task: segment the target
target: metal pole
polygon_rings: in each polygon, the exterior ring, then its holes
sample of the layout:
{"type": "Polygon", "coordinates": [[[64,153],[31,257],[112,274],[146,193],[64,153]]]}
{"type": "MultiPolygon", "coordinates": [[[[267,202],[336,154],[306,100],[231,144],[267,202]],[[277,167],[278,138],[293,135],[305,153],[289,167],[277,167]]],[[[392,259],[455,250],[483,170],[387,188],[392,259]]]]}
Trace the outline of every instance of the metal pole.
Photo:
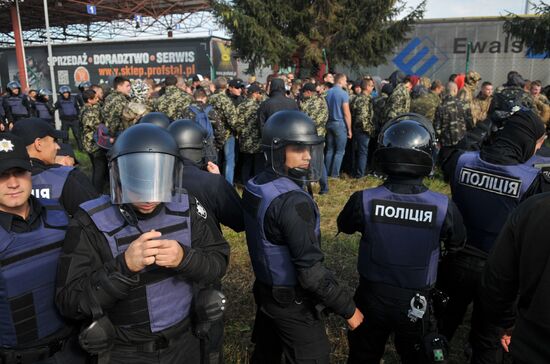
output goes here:
{"type": "Polygon", "coordinates": [[[19,76],[19,80],[22,88],[21,92],[26,92],[29,85],[28,86],[26,63],[25,51],[23,41],[22,32],[19,9],[18,0],[15,0],[15,7],[11,7],[10,11],[15,42],[16,57],[18,68],[19,76]]]}
{"type": "Polygon", "coordinates": [[[467,74],[469,70],[470,56],[472,44],[472,42],[468,42],[467,45],[466,62],[465,70],[465,74],[467,74]]]}
{"type": "Polygon", "coordinates": [[[525,10],[524,12],[525,14],[529,14],[530,12],[530,0],[526,0],[525,3],[525,10]]]}
{"type": "MultiPolygon", "coordinates": [[[[49,66],[51,83],[52,91],[52,100],[54,104],[57,102],[57,94],[55,78],[53,60],[53,55],[51,43],[51,37],[50,33],[49,20],[48,7],[47,0],[43,0],[44,11],[45,19],[46,33],[46,37],[48,56],[48,62],[49,66]]],[[[61,123],[56,112],[55,117],[56,128],[59,129],[61,128],[61,123]]]]}

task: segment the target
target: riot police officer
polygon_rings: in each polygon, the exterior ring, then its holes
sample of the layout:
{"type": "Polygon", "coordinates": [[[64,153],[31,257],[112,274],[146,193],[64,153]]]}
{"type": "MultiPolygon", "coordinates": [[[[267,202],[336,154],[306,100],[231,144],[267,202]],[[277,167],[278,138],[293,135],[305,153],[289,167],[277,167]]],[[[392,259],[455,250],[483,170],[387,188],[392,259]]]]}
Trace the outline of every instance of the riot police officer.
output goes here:
{"type": "Polygon", "coordinates": [[[252,339],[255,347],[251,363],[280,363],[282,353],[288,363],[329,363],[330,346],[322,317],[323,308],[329,309],[347,320],[349,327],[354,330],[361,322],[364,317],[355,306],[351,296],[339,285],[334,276],[323,264],[324,256],[320,248],[320,216],[316,203],[304,189],[307,182],[319,180],[323,165],[323,138],[318,136],[314,122],[304,112],[285,110],[273,114],[264,125],[262,139],[262,148],[267,157],[266,170],[248,181],[242,197],[247,243],[255,275],[254,292],[257,309],[252,339]]]}
{"type": "Polygon", "coordinates": [[[62,124],[61,129],[67,132],[67,137],[63,140],[64,144],[68,142],[68,132],[70,128],[77,143],[78,149],[82,150],[81,133],[79,119],[80,108],[77,101],[77,98],[71,96],[71,90],[69,86],[61,86],[59,89],[59,93],[60,97],[55,105],[55,109],[59,111],[59,115],[62,124]]]}
{"type": "Polygon", "coordinates": [[[480,309],[477,290],[486,260],[496,238],[510,213],[524,200],[531,195],[548,190],[549,185],[541,171],[528,162],[543,143],[546,137],[544,125],[536,114],[529,110],[521,110],[500,121],[503,127],[488,138],[473,135],[479,128],[468,134],[461,146],[471,150],[467,151],[456,148],[443,162],[442,167],[445,175],[450,181],[453,199],[463,215],[468,237],[465,249],[458,253],[446,256],[440,267],[439,287],[451,297],[443,317],[439,322],[442,333],[450,340],[461,322],[469,304],[474,301],[470,339],[472,350],[472,363],[495,363],[501,354],[497,329],[484,320],[485,313],[480,309]]]}
{"type": "Polygon", "coordinates": [[[228,263],[229,247],[209,214],[196,198],[182,191],[178,183],[182,171],[177,144],[166,130],[147,124],[137,124],[124,131],[113,146],[110,163],[111,195],[83,203],[68,228],[67,235],[72,244],[64,250],[58,272],[57,304],[63,314],[72,319],[94,321],[80,336],[81,345],[92,353],[110,357],[110,363],[199,363],[199,350],[198,341],[191,331],[192,306],[195,296],[195,286],[220,279],[224,274],[228,263]]]}
{"type": "Polygon", "coordinates": [[[54,117],[55,109],[50,98],[52,94],[51,90],[43,88],[38,91],[37,96],[37,100],[31,103],[33,108],[35,116],[49,123],[55,128],[55,124],[54,117]]]}
{"type": "Polygon", "coordinates": [[[33,196],[41,199],[43,204],[55,206],[65,210],[70,217],[77,211],[80,204],[99,196],[87,176],[77,168],[62,166],[55,164],[55,158],[58,148],[57,140],[66,137],[66,132],[56,130],[52,125],[38,118],[29,118],[14,126],[12,133],[18,136],[24,141],[32,161],[33,196]]]}
{"type": "Polygon", "coordinates": [[[360,280],[355,296],[356,304],[365,315],[364,324],[348,335],[350,350],[348,363],[379,363],[383,355],[387,339],[394,331],[396,349],[403,363],[425,363],[443,360],[446,350],[444,337],[438,335],[434,322],[432,299],[437,272],[438,261],[441,253],[440,242],[444,241],[447,251],[459,250],[464,245],[465,231],[460,213],[454,204],[447,196],[430,191],[421,180],[432,173],[437,152],[433,127],[425,118],[417,114],[403,114],[385,124],[379,134],[378,147],[374,154],[376,170],[389,176],[381,187],[354,192],[339,215],[337,221],[339,231],[349,234],[361,232],[362,236],[359,246],[358,268],[360,280]]]}
{"type": "Polygon", "coordinates": [[[75,336],[66,344],[72,332],[70,325],[62,319],[57,310],[54,302],[56,271],[58,260],[63,244],[68,220],[66,215],[57,210],[44,206],[32,195],[31,162],[23,141],[15,135],[8,133],[0,133],[0,314],[2,318],[0,328],[0,362],[4,364],[59,363],[85,363],[85,354],[79,351],[75,336]]]}
{"type": "Polygon", "coordinates": [[[3,105],[9,124],[13,124],[19,120],[25,118],[29,117],[31,114],[31,106],[29,101],[26,95],[22,94],[21,90],[21,86],[19,82],[15,81],[8,82],[7,88],[9,95],[3,98],[3,105]]]}
{"type": "MultiPolygon", "coordinates": [[[[210,212],[217,225],[221,224],[230,228],[236,232],[240,232],[244,230],[243,214],[239,196],[235,190],[219,172],[216,165],[210,161],[216,156],[208,154],[208,143],[206,130],[193,120],[175,120],[166,129],[176,139],[183,162],[184,170],[181,186],[204,203],[206,210],[210,212]],[[210,173],[205,170],[211,170],[215,167],[219,173],[210,173]]],[[[211,322],[207,332],[198,332],[199,336],[204,343],[203,364],[214,364],[223,363],[223,316],[215,322],[211,322]]],[[[221,282],[213,282],[213,288],[221,290],[221,282]]]]}
{"type": "Polygon", "coordinates": [[[183,187],[205,204],[206,208],[212,212],[217,223],[228,227],[237,232],[244,231],[244,224],[240,198],[234,188],[218,173],[210,173],[205,170],[212,169],[215,165],[210,161],[216,156],[213,154],[209,155],[207,136],[206,130],[197,123],[191,120],[176,120],[169,125],[167,129],[174,138],[178,144],[185,171],[182,181],[183,187]]]}

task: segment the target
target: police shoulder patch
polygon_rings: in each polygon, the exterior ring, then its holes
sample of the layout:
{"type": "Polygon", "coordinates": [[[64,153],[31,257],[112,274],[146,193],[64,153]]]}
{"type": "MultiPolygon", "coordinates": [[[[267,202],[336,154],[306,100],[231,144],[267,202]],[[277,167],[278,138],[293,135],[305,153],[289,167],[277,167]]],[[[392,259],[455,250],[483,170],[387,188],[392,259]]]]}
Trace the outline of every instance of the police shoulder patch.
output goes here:
{"type": "Polygon", "coordinates": [[[208,215],[206,210],[202,205],[197,198],[195,198],[197,210],[197,214],[200,216],[204,219],[206,219],[208,215]]]}

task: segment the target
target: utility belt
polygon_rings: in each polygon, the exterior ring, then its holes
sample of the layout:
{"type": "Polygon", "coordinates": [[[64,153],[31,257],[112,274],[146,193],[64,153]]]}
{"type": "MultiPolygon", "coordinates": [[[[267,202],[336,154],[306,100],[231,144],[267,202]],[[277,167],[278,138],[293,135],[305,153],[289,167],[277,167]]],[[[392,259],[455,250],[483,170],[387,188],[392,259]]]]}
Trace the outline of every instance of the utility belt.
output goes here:
{"type": "Polygon", "coordinates": [[[4,348],[0,349],[0,364],[30,364],[49,358],[62,349],[67,339],[57,339],[41,346],[17,349],[8,349],[4,348]]]}
{"type": "Polygon", "coordinates": [[[367,280],[362,277],[360,279],[360,287],[361,287],[376,295],[382,296],[403,301],[408,301],[417,294],[420,294],[427,297],[431,296],[432,290],[433,292],[433,287],[427,287],[420,289],[410,289],[393,286],[386,284],[367,280]]]}
{"type": "Polygon", "coordinates": [[[153,340],[139,343],[119,344],[115,344],[113,350],[118,351],[145,353],[153,353],[163,349],[165,349],[173,345],[179,341],[183,335],[190,331],[191,326],[191,322],[190,318],[186,318],[181,323],[177,324],[178,327],[174,329],[169,328],[163,332],[161,337],[158,337],[153,340]]]}
{"type": "Polygon", "coordinates": [[[256,301],[259,305],[267,300],[271,300],[284,307],[289,305],[294,302],[300,304],[306,301],[311,301],[311,296],[309,293],[299,286],[270,286],[256,280],[254,284],[254,290],[256,301]]]}

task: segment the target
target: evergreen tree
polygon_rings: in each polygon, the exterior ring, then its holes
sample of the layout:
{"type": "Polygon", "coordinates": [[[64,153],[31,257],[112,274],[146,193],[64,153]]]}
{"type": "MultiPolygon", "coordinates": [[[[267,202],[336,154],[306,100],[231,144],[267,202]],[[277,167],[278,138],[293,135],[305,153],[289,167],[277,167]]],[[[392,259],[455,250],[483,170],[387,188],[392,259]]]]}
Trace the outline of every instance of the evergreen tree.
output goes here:
{"type": "Polygon", "coordinates": [[[232,33],[232,45],[242,59],[248,62],[252,69],[262,65],[272,65],[289,66],[292,62],[292,57],[299,57],[302,66],[309,67],[324,63],[325,54],[331,64],[340,64],[352,66],[375,66],[386,62],[386,57],[401,43],[406,40],[405,36],[415,22],[423,16],[426,1],[397,21],[398,16],[406,10],[402,0],[234,0],[213,0],[214,12],[222,25],[232,33]]]}
{"type": "Polygon", "coordinates": [[[538,16],[534,17],[530,17],[520,16],[512,14],[511,18],[507,19],[504,25],[504,30],[509,34],[523,41],[530,49],[533,54],[546,54],[546,58],[550,57],[550,4],[543,2],[537,5],[533,5],[533,8],[538,16]]]}

